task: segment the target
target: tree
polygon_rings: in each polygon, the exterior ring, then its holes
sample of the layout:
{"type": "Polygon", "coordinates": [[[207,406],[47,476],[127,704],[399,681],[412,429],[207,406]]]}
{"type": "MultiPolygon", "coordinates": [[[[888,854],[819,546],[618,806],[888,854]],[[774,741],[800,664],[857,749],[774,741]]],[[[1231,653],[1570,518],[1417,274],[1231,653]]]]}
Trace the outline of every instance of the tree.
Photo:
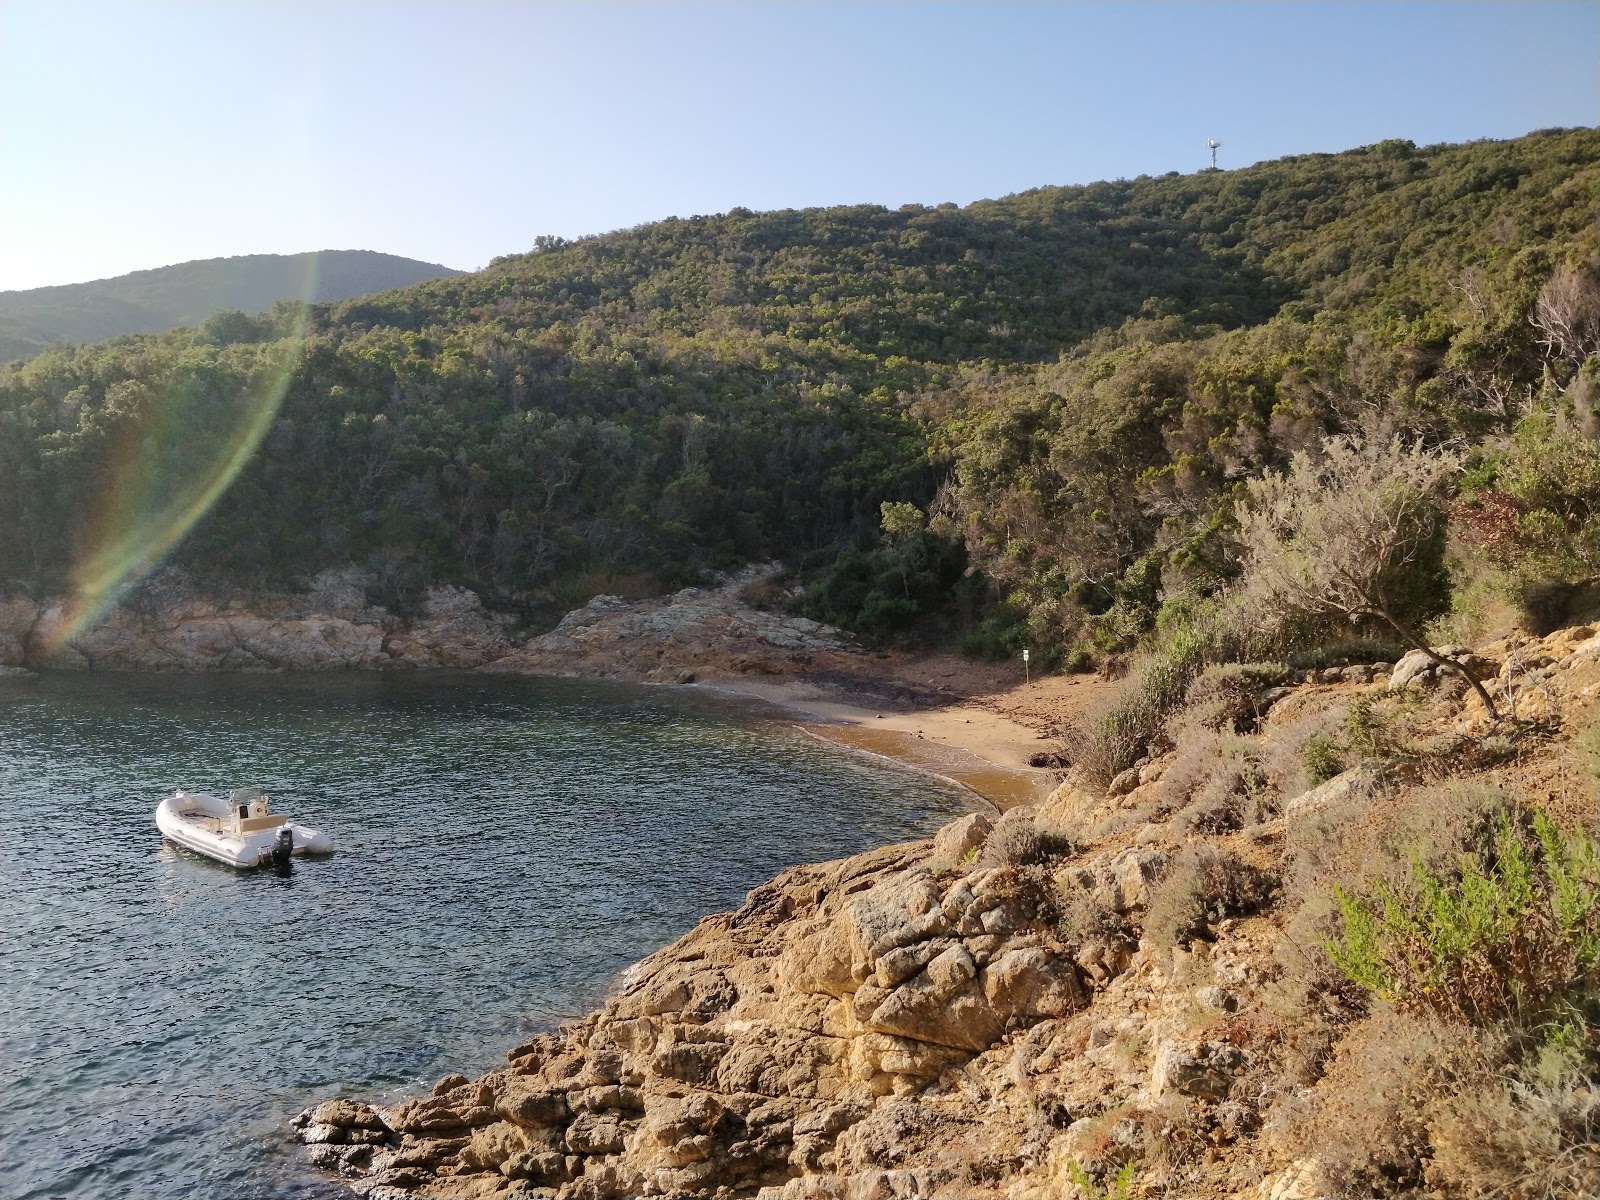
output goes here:
{"type": "Polygon", "coordinates": [[[1493,720],[1499,711],[1480,679],[1467,667],[1438,655],[1414,630],[1410,619],[1442,523],[1444,484],[1461,467],[1458,457],[1394,439],[1386,444],[1371,444],[1340,435],[1326,440],[1318,457],[1296,452],[1286,473],[1271,472],[1247,484],[1247,502],[1239,523],[1246,558],[1242,586],[1257,599],[1291,613],[1316,618],[1341,616],[1351,621],[1378,619],[1440,667],[1461,673],[1477,693],[1493,720]]]}

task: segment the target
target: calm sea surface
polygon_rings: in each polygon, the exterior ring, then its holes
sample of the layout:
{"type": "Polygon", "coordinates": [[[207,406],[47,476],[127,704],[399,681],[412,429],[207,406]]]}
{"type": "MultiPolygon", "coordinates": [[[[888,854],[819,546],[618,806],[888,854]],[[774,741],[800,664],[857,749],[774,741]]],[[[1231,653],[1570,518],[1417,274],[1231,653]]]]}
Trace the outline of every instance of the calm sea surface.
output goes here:
{"type": "Polygon", "coordinates": [[[343,1092],[398,1100],[452,1070],[491,1070],[527,1034],[594,1005],[618,971],[789,864],[826,859],[924,833],[968,806],[963,793],[934,780],[832,749],[726,699],[695,692],[521,679],[356,674],[308,677],[71,675],[0,683],[0,1197],[324,1197],[345,1194],[309,1173],[287,1135],[287,1120],[305,1104],[343,1092]],[[248,782],[264,785],[284,812],[333,836],[336,856],[297,862],[289,876],[238,873],[163,843],[152,822],[155,803],[176,786],[215,791],[248,782]]]}

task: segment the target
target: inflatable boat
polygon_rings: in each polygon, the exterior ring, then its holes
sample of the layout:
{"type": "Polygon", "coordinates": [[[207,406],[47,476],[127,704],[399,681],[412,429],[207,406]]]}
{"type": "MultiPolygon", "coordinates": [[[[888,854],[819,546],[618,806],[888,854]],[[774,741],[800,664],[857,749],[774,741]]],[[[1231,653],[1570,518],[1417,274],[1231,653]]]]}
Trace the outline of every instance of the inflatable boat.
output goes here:
{"type": "Polygon", "coordinates": [[[158,805],[154,819],[163,836],[179,845],[233,867],[246,869],[269,865],[287,868],[292,855],[332,853],[334,846],[326,834],[291,822],[282,814],[272,813],[270,798],[257,786],[234,789],[225,800],[211,794],[179,790],[158,805]]]}

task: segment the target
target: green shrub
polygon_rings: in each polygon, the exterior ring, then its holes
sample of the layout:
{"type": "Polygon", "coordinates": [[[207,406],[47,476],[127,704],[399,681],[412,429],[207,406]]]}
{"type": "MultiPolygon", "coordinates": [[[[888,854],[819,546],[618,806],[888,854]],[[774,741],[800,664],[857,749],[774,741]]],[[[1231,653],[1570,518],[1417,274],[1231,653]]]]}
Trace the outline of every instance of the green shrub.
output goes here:
{"type": "Polygon", "coordinates": [[[1503,815],[1490,853],[1462,856],[1457,877],[1449,880],[1413,857],[1410,886],[1381,882],[1368,898],[1335,888],[1344,926],[1342,937],[1324,942],[1331,959],[1348,978],[1383,999],[1476,1024],[1511,1018],[1526,1024],[1580,985],[1600,965],[1600,859],[1593,841],[1581,833],[1566,837],[1543,811],[1534,814],[1531,837],[1503,815]]]}
{"type": "Polygon", "coordinates": [[[1345,720],[1346,739],[1350,749],[1363,758],[1382,759],[1405,753],[1405,723],[1401,718],[1409,711],[1413,713],[1421,701],[1414,692],[1407,691],[1398,695],[1379,692],[1365,692],[1351,702],[1345,720]]]}
{"type": "Polygon", "coordinates": [[[1073,1161],[1068,1168],[1069,1177],[1083,1200],[1127,1200],[1131,1197],[1135,1168],[1134,1162],[1130,1160],[1121,1167],[1108,1185],[1104,1187],[1099,1186],[1080,1163],[1073,1161]]]}
{"type": "Polygon", "coordinates": [[[1346,768],[1339,743],[1333,739],[1325,736],[1314,736],[1307,742],[1304,752],[1304,767],[1311,786],[1316,786],[1342,773],[1346,768]]]}

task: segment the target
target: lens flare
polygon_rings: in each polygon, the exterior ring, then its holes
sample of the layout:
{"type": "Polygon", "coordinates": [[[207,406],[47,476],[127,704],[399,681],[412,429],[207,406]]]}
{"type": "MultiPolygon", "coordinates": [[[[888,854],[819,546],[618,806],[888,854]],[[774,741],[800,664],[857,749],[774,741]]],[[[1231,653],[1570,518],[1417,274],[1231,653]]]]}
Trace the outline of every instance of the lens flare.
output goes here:
{"type": "Polygon", "coordinates": [[[298,362],[316,282],[317,257],[309,256],[301,295],[289,330],[273,342],[180,351],[160,388],[150,390],[133,383],[107,392],[107,407],[115,409],[115,440],[99,466],[101,476],[79,537],[79,549],[61,603],[44,616],[34,640],[49,656],[101,619],[158,566],[228,490],[274,424],[298,362]],[[243,355],[253,355],[242,388],[236,375],[243,355]]]}

